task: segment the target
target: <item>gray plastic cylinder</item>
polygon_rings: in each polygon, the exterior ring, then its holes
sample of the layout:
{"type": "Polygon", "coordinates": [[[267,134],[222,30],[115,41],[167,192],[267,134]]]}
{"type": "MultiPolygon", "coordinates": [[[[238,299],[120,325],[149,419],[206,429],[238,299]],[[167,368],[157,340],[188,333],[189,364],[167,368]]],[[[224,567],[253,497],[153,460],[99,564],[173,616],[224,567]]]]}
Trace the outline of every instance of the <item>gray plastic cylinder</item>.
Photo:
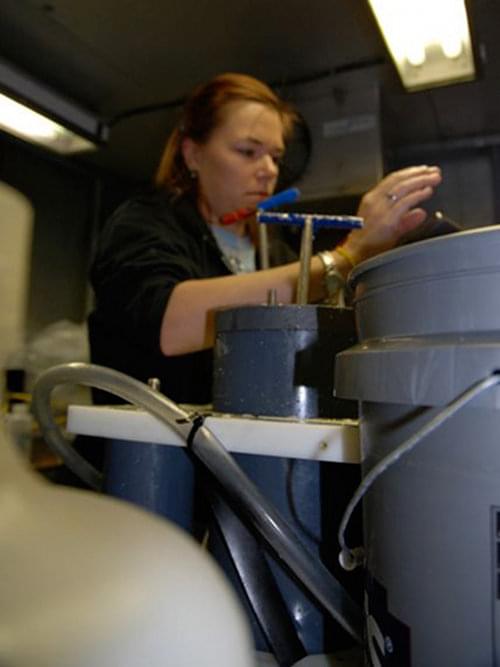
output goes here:
{"type": "MultiPolygon", "coordinates": [[[[407,664],[413,667],[492,665],[500,663],[500,391],[496,388],[479,397],[416,446],[414,450],[381,475],[364,499],[364,536],[367,574],[366,599],[368,650],[374,665],[407,664]]],[[[358,400],[364,475],[463,390],[500,367],[500,229],[488,228],[420,242],[385,254],[358,266],[352,276],[360,344],[338,355],[336,365],[336,391],[341,397],[358,400]]]]}
{"type": "MultiPolygon", "coordinates": [[[[214,381],[213,404],[215,410],[227,413],[263,416],[309,418],[326,417],[330,418],[353,417],[356,413],[356,402],[334,398],[333,386],[335,354],[356,342],[353,309],[314,305],[262,306],[224,308],[216,313],[216,340],[214,352],[214,381]]],[[[314,552],[326,551],[322,532],[325,521],[322,505],[323,485],[331,483],[334,474],[336,487],[345,488],[345,479],[338,479],[333,465],[325,466],[313,461],[246,455],[235,455],[238,464],[298,532],[305,544],[314,552]]],[[[337,648],[345,639],[333,623],[325,630],[327,619],[324,613],[288,575],[272,562],[271,567],[298,634],[307,652],[311,654],[323,653],[334,644],[337,648]]],[[[257,627],[253,624],[257,649],[267,650],[257,627]]],[[[214,543],[213,552],[220,553],[220,546],[214,543]]]]}
{"type": "Polygon", "coordinates": [[[334,397],[333,386],[335,356],[337,352],[352,345],[356,339],[352,309],[313,305],[266,306],[262,305],[222,309],[216,313],[216,340],[214,354],[214,381],[213,404],[215,410],[232,413],[305,418],[354,417],[356,408],[355,404],[334,397]]]}

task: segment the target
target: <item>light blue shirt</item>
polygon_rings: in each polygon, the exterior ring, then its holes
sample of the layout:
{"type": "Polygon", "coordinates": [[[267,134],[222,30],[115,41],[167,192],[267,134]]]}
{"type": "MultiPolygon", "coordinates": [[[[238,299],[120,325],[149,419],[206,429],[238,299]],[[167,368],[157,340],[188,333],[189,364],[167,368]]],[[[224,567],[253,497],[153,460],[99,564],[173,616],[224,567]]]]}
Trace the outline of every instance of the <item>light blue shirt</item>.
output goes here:
{"type": "Polygon", "coordinates": [[[232,270],[236,273],[241,273],[252,272],[256,270],[255,249],[250,238],[247,236],[240,237],[223,227],[212,225],[211,230],[216,240],[218,245],[225,257],[232,270]]]}

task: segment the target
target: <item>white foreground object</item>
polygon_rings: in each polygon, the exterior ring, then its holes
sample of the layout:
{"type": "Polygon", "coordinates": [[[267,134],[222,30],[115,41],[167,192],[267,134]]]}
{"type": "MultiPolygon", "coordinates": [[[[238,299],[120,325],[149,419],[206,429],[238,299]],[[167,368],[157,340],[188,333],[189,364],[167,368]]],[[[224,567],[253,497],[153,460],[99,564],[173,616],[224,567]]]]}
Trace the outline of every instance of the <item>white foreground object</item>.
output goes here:
{"type": "MultiPolygon", "coordinates": [[[[293,667],[364,667],[363,649],[360,646],[355,648],[342,650],[333,654],[327,654],[309,655],[294,663],[293,667]]],[[[257,667],[280,667],[271,654],[263,653],[257,653],[257,667]]]]}
{"type": "Polygon", "coordinates": [[[0,423],[0,662],[3,667],[158,667],[168,665],[179,667],[251,667],[255,663],[249,628],[233,592],[214,562],[190,537],[168,522],[131,505],[91,492],[52,486],[30,471],[18,455],[0,423]]]}
{"type": "MultiPolygon", "coordinates": [[[[347,463],[360,463],[360,456],[357,421],[317,419],[313,420],[299,420],[295,418],[277,418],[245,416],[211,413],[205,415],[205,424],[230,452],[347,463]]],[[[105,406],[71,405],[68,409],[67,431],[78,434],[185,447],[185,442],[174,430],[146,411],[129,406],[105,406]]]]}

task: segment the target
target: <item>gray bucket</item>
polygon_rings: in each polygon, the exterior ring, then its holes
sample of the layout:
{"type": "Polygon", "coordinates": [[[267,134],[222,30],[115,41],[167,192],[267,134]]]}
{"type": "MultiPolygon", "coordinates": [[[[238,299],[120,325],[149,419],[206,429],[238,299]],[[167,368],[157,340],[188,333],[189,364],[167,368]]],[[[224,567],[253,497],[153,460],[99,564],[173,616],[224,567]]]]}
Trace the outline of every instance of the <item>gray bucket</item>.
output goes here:
{"type": "MultiPolygon", "coordinates": [[[[390,665],[474,667],[500,665],[500,390],[492,388],[480,394],[379,475],[366,494],[363,505],[366,570],[366,600],[368,652],[372,665],[390,665]]],[[[352,273],[359,344],[337,356],[335,385],[338,396],[359,401],[363,477],[387,460],[399,446],[467,388],[500,369],[500,230],[495,226],[425,241],[380,255],[356,268],[352,273]]]]}

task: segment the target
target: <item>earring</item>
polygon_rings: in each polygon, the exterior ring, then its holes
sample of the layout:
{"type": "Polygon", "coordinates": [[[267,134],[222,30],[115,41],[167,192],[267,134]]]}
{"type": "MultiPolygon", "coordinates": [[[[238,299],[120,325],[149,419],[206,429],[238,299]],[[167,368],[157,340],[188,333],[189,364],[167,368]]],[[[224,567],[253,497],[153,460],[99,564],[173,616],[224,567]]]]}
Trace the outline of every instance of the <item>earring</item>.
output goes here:
{"type": "Polygon", "coordinates": [[[191,179],[196,180],[198,175],[197,171],[193,170],[190,170],[190,175],[191,179]]]}

